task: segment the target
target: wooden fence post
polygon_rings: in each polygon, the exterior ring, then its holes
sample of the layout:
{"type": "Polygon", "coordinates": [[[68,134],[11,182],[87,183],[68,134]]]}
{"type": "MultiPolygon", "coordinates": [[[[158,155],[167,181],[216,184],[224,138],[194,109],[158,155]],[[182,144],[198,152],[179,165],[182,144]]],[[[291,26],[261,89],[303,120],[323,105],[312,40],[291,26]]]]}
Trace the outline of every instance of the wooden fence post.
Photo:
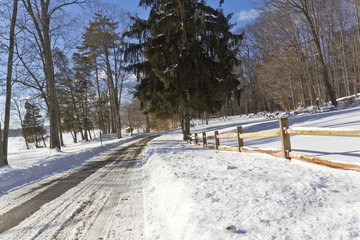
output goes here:
{"type": "Polygon", "coordinates": [[[206,132],[203,132],[203,147],[207,147],[207,143],[206,132]]]}
{"type": "Polygon", "coordinates": [[[288,159],[290,159],[289,154],[291,151],[290,135],[287,133],[286,132],[287,129],[289,129],[289,122],[287,118],[282,118],[279,120],[279,124],[281,133],[282,154],[282,157],[288,159]]]}
{"type": "Polygon", "coordinates": [[[215,140],[215,149],[217,149],[218,151],[220,144],[220,139],[218,138],[219,132],[217,131],[216,130],[214,134],[215,140]]]}
{"type": "Polygon", "coordinates": [[[239,126],[239,128],[238,126],[236,130],[237,134],[237,142],[238,152],[241,152],[241,148],[244,146],[243,139],[240,138],[240,134],[242,134],[242,126],[239,126]]]}
{"type": "Polygon", "coordinates": [[[195,133],[195,144],[198,144],[198,135],[199,134],[195,133]]]}

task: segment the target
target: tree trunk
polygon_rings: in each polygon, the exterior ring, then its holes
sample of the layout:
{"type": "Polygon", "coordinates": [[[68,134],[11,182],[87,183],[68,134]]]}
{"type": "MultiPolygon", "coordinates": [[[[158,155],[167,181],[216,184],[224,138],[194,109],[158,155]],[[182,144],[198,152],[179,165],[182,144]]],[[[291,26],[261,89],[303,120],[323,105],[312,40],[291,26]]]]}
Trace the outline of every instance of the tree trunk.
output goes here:
{"type": "Polygon", "coordinates": [[[45,139],[43,135],[41,135],[44,146],[46,149],[46,144],[45,139]]]}
{"type": "MultiPolygon", "coordinates": [[[[61,124],[60,109],[58,104],[57,108],[58,106],[58,114],[59,112],[58,117],[58,122],[59,132],[60,142],[61,146],[64,146],[63,134],[62,133],[61,124]]],[[[46,145],[45,146],[46,148],[46,145]]]]}
{"type": "MultiPolygon", "coordinates": [[[[11,99],[12,93],[11,95],[12,85],[12,79],[13,59],[14,53],[15,35],[15,31],[17,15],[18,7],[18,0],[14,0],[13,3],[13,9],[11,22],[10,29],[10,39],[9,46],[8,63],[7,67],[6,88],[6,93],[5,112],[4,131],[3,142],[0,147],[0,148],[3,147],[4,163],[6,166],[8,163],[7,159],[8,145],[8,140],[10,121],[10,111],[11,99]]],[[[0,166],[2,166],[1,162],[0,166]]]]}
{"type": "Polygon", "coordinates": [[[185,129],[184,122],[184,115],[183,113],[180,117],[180,121],[182,133],[184,134],[185,129]]]}
{"type": "Polygon", "coordinates": [[[314,24],[309,12],[307,10],[307,6],[306,8],[305,6],[301,9],[309,25],[311,34],[315,43],[316,48],[318,56],[317,55],[320,64],[322,68],[322,74],[323,78],[322,80],[324,84],[327,91],[327,93],[333,105],[337,106],[336,96],[335,96],[333,88],[329,80],[327,65],[326,65],[324,56],[321,47],[320,37],[318,33],[315,28],[314,24]]]}
{"type": "MultiPolygon", "coordinates": [[[[338,17],[340,28],[341,46],[342,61],[344,70],[343,73],[343,75],[345,83],[345,95],[349,96],[351,91],[350,88],[350,84],[349,79],[348,68],[347,59],[345,51],[346,46],[345,39],[344,23],[343,22],[342,15],[338,17]]],[[[342,10],[337,10],[340,11],[342,10]]],[[[341,14],[343,13],[338,13],[341,14]]]]}
{"type": "Polygon", "coordinates": [[[146,116],[146,133],[150,133],[150,124],[149,115],[148,114],[144,115],[146,116]]]}
{"type": "Polygon", "coordinates": [[[355,7],[354,10],[354,15],[356,20],[357,28],[357,34],[358,32],[357,38],[355,41],[356,51],[355,56],[357,56],[354,68],[355,68],[354,85],[354,91],[356,96],[358,92],[358,81],[360,65],[360,3],[356,0],[354,0],[355,7]]]}
{"type": "Polygon", "coordinates": [[[208,117],[206,112],[204,112],[204,116],[206,124],[206,125],[210,124],[208,122],[208,117]]]}
{"type": "Polygon", "coordinates": [[[74,127],[72,131],[70,131],[70,132],[73,138],[73,142],[76,143],[77,143],[77,133],[74,127]]]}
{"type": "Polygon", "coordinates": [[[2,146],[2,134],[1,125],[1,121],[0,123],[0,167],[1,167],[8,164],[4,156],[4,154],[3,150],[1,146],[2,146]]]}
{"type": "Polygon", "coordinates": [[[190,133],[190,110],[188,104],[185,104],[184,117],[184,127],[183,136],[183,140],[188,140],[190,133]]]}
{"type": "MultiPolygon", "coordinates": [[[[97,111],[99,115],[99,127],[103,132],[107,132],[106,131],[104,124],[103,115],[103,110],[99,107],[99,103],[97,106],[97,111]]],[[[95,60],[95,67],[96,79],[96,83],[98,95],[98,102],[100,103],[101,98],[101,94],[99,80],[98,71],[98,67],[96,59],[95,60]]]]}
{"type": "Polygon", "coordinates": [[[117,135],[118,140],[119,139],[122,137],[121,134],[121,124],[120,113],[117,90],[115,89],[112,71],[111,70],[109,58],[109,54],[107,49],[106,47],[104,51],[105,55],[105,60],[107,71],[108,77],[110,84],[111,98],[113,99],[113,103],[115,116],[115,123],[117,135]]]}
{"type": "Polygon", "coordinates": [[[54,68],[52,56],[50,36],[50,17],[48,11],[50,1],[45,2],[41,0],[41,22],[43,34],[43,42],[45,65],[45,77],[47,85],[47,91],[49,102],[49,110],[50,132],[50,149],[56,148],[61,149],[61,145],[59,136],[58,115],[58,102],[55,83],[54,72],[54,68]]]}

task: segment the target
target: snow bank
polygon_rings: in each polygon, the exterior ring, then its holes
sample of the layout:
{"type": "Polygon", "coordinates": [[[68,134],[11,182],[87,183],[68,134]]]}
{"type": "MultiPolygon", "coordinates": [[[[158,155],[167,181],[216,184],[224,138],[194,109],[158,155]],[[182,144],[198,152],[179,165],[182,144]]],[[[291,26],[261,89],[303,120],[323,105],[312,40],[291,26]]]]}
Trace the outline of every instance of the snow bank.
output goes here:
{"type": "Polygon", "coordinates": [[[145,235],[149,236],[153,239],[188,239],[197,236],[196,231],[196,227],[191,220],[191,216],[196,207],[193,201],[188,194],[191,190],[186,185],[186,184],[178,180],[180,177],[178,173],[174,173],[172,168],[162,162],[162,154],[167,149],[151,148],[157,143],[151,143],[147,151],[144,160],[148,163],[143,170],[144,190],[144,198],[145,220],[147,224],[145,227],[145,235]],[[160,153],[157,152],[158,149],[160,153]]]}
{"type": "Polygon", "coordinates": [[[172,134],[163,136],[152,141],[147,149],[144,170],[144,195],[146,239],[271,239],[360,239],[360,174],[356,172],[331,169],[301,162],[295,160],[291,161],[262,154],[251,154],[231,152],[219,152],[187,144],[181,141],[181,135],[172,134]]]}

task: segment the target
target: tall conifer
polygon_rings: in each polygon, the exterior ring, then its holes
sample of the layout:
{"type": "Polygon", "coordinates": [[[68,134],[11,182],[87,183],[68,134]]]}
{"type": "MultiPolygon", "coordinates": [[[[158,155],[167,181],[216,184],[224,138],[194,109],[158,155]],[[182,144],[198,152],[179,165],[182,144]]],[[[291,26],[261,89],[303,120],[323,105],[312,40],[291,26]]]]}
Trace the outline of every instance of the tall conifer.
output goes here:
{"type": "Polygon", "coordinates": [[[141,0],[139,5],[151,8],[148,20],[134,18],[132,26],[126,35],[130,38],[138,38],[138,43],[129,44],[127,51],[127,56],[132,59],[133,63],[130,68],[136,72],[140,79],[136,95],[141,101],[143,106],[147,112],[152,113],[159,117],[169,117],[175,114],[182,114],[185,120],[184,133],[184,141],[190,132],[190,111],[213,113],[219,109],[232,92],[237,91],[238,81],[232,73],[234,65],[239,63],[236,58],[236,47],[243,36],[234,34],[230,30],[232,26],[229,22],[231,15],[225,16],[221,8],[215,9],[206,5],[206,1],[186,0],[179,1],[175,0],[141,0]]]}

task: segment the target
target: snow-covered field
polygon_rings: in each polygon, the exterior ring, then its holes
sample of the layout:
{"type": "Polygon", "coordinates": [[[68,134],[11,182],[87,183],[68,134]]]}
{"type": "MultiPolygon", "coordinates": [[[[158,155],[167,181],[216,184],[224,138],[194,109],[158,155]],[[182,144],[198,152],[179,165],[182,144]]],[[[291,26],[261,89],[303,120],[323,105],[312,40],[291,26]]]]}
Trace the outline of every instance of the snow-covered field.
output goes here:
{"type": "MultiPolygon", "coordinates": [[[[150,142],[143,156],[142,180],[136,175],[136,185],[143,188],[144,225],[145,239],[288,239],[360,239],[360,172],[333,169],[293,160],[290,161],[262,154],[255,154],[217,151],[188,144],[182,140],[180,129],[166,133],[150,142]]],[[[100,156],[141,136],[124,138],[119,140],[108,137],[102,146],[98,140],[76,144],[68,144],[61,152],[44,149],[25,150],[20,138],[11,138],[10,166],[0,168],[0,205],[3,213],[9,206],[9,201],[16,205],[15,193],[31,184],[72,171],[95,156],[100,156]]],[[[360,138],[301,136],[291,136],[292,147],[294,151],[316,156],[333,161],[360,164],[360,138]]],[[[289,121],[291,127],[321,127],[341,129],[360,129],[360,106],[330,112],[307,114],[290,115],[289,121]]],[[[267,119],[262,115],[254,115],[250,117],[235,117],[211,120],[208,126],[199,120],[195,121],[191,132],[213,132],[218,129],[222,133],[235,131],[236,126],[243,126],[244,132],[264,131],[278,128],[278,119],[267,119]]],[[[279,138],[245,140],[245,147],[280,148],[279,138]]],[[[236,146],[235,140],[221,141],[221,145],[236,146]]],[[[117,230],[115,235],[110,239],[128,239],[117,230]]],[[[76,209],[69,205],[69,211],[76,213],[76,209]]],[[[18,236],[15,231],[14,235],[8,233],[5,237],[18,236]]],[[[84,189],[84,196],[89,195],[84,189]]],[[[113,226],[120,226],[115,222],[113,226]]]]}
{"type": "MultiPolygon", "coordinates": [[[[291,135],[291,143],[292,151],[322,158],[332,161],[353,164],[360,164],[360,138],[356,137],[339,137],[317,136],[291,135]]],[[[311,114],[301,114],[289,117],[289,122],[290,128],[302,129],[323,128],[335,130],[360,130],[360,107],[354,107],[331,112],[311,114]]],[[[220,130],[219,133],[236,132],[236,126],[243,126],[243,133],[271,130],[279,130],[279,118],[264,119],[263,115],[260,114],[245,118],[237,116],[210,122],[208,126],[199,121],[194,122],[195,127],[191,131],[195,133],[207,132],[208,136],[214,135],[214,130],[220,130]]],[[[281,144],[280,137],[272,137],[270,138],[257,138],[244,140],[244,146],[249,147],[267,149],[281,149],[281,144]]],[[[236,139],[220,139],[220,146],[228,146],[237,147],[236,139]]],[[[213,139],[210,144],[214,145],[213,139]]]]}
{"type": "MultiPolygon", "coordinates": [[[[149,239],[355,239],[360,239],[360,172],[338,170],[293,160],[289,161],[281,158],[272,157],[264,154],[256,154],[216,151],[184,143],[179,133],[164,135],[152,141],[147,150],[143,168],[144,184],[145,233],[149,239]]],[[[360,164],[360,138],[304,136],[291,136],[292,148],[302,153],[318,156],[333,161],[360,164]]],[[[332,112],[291,116],[289,120],[290,126],[341,129],[360,129],[360,107],[356,107],[332,112]]],[[[194,121],[192,132],[212,132],[220,129],[221,133],[235,131],[236,126],[242,125],[245,132],[265,131],[278,128],[278,119],[270,119],[264,120],[264,116],[256,115],[249,118],[234,117],[210,121],[209,125],[205,125],[200,121],[194,121]]],[[[245,140],[245,147],[280,148],[280,139],[276,138],[245,140]]],[[[221,141],[221,145],[236,146],[236,140],[221,141]]]]}
{"type": "Polygon", "coordinates": [[[144,193],[145,225],[146,235],[150,239],[332,239],[360,239],[360,172],[338,170],[296,161],[290,161],[261,154],[255,154],[228,152],[218,152],[183,143],[178,134],[163,136],[152,141],[146,154],[146,163],[144,167],[144,193]]]}

